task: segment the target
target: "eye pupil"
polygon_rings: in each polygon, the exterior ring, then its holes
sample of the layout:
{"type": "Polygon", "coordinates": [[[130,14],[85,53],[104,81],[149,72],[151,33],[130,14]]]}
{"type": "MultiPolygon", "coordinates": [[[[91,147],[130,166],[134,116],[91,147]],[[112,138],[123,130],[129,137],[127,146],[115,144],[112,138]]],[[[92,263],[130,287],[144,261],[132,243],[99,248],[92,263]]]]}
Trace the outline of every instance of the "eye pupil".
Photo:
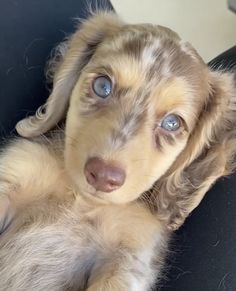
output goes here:
{"type": "Polygon", "coordinates": [[[166,116],[163,120],[161,124],[161,127],[168,131],[175,131],[179,129],[180,125],[180,118],[177,116],[173,114],[169,114],[171,115],[166,116]]]}
{"type": "Polygon", "coordinates": [[[112,88],[112,84],[110,79],[109,78],[105,76],[101,76],[96,78],[93,83],[93,90],[96,95],[102,98],[105,98],[109,96],[111,92],[112,88]]]}

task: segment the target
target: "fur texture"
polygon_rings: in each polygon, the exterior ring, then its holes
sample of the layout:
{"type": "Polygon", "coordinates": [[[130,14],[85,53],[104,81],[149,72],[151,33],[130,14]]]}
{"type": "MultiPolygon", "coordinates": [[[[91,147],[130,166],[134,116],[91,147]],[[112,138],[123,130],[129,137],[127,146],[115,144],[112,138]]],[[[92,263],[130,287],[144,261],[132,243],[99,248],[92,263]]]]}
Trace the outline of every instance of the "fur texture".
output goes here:
{"type": "Polygon", "coordinates": [[[160,277],[170,236],[173,231],[181,226],[187,216],[200,202],[211,185],[220,177],[231,173],[236,146],[236,94],[231,73],[210,71],[191,45],[182,41],[177,34],[166,28],[149,24],[141,25],[132,25],[124,23],[113,13],[101,12],[93,15],[81,25],[73,35],[55,51],[59,53],[51,62],[50,76],[53,76],[53,88],[46,104],[41,107],[35,115],[19,122],[16,127],[19,134],[25,138],[18,138],[2,150],[0,161],[0,225],[2,233],[0,239],[0,290],[18,291],[32,290],[37,291],[44,290],[133,291],[150,290],[156,280],[160,277]],[[109,193],[98,191],[87,182],[84,172],[86,161],[92,157],[98,157],[107,162],[115,163],[125,170],[126,180],[121,187],[109,193]],[[91,88],[94,78],[106,75],[112,82],[112,94],[106,99],[98,98],[91,88]],[[168,133],[161,125],[164,118],[170,114],[178,115],[181,121],[180,129],[168,133]],[[44,136],[43,134],[55,127],[57,123],[66,118],[65,129],[44,136]]]}

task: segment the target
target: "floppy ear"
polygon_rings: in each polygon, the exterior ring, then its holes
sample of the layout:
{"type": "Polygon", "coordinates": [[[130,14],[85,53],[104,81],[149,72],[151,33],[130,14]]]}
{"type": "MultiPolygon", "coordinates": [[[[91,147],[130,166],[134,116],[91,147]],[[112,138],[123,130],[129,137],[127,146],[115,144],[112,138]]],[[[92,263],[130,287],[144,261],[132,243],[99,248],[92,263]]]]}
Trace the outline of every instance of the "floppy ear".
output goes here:
{"type": "Polygon", "coordinates": [[[209,95],[205,105],[200,115],[199,120],[189,139],[188,143],[185,149],[177,159],[173,166],[165,176],[156,183],[151,192],[151,203],[155,205],[155,210],[159,219],[166,223],[167,227],[171,230],[179,228],[183,223],[186,217],[190,214],[193,209],[197,207],[207,191],[217,179],[232,172],[233,168],[233,159],[236,152],[236,92],[232,75],[228,73],[209,72],[210,77],[209,86],[209,95]]]}
{"type": "Polygon", "coordinates": [[[36,114],[20,121],[16,126],[16,130],[21,136],[28,137],[32,137],[37,136],[46,132],[56,125],[65,115],[68,108],[70,96],[74,86],[78,79],[80,73],[84,66],[88,63],[96,48],[106,37],[111,35],[120,29],[122,23],[114,13],[110,12],[100,12],[95,14],[81,24],[80,28],[73,34],[66,45],[66,51],[64,55],[56,66],[56,71],[53,80],[53,89],[46,103],[37,110],[36,114]]]}

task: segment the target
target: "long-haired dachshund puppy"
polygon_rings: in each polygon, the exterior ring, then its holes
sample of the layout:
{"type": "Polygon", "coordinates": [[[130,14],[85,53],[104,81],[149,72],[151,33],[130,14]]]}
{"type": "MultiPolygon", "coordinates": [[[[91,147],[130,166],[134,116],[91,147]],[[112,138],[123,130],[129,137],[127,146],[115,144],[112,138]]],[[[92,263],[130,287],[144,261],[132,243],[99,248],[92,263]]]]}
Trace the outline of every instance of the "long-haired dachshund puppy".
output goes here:
{"type": "Polygon", "coordinates": [[[92,15],[59,49],[59,53],[52,63],[50,72],[54,71],[52,92],[47,101],[36,114],[19,122],[16,127],[22,137],[15,140],[2,150],[0,162],[0,225],[1,229],[0,246],[0,290],[17,291],[33,290],[38,291],[80,290],[97,291],[149,291],[161,274],[169,239],[173,231],[180,227],[191,211],[198,205],[209,188],[218,178],[231,172],[233,167],[233,157],[236,150],[236,92],[233,82],[233,76],[229,73],[211,71],[191,46],[181,40],[177,34],[167,28],[150,24],[140,25],[131,25],[124,23],[112,13],[103,12],[92,15]],[[61,120],[65,120],[65,129],[45,136],[43,134],[54,128],[61,120]]]}

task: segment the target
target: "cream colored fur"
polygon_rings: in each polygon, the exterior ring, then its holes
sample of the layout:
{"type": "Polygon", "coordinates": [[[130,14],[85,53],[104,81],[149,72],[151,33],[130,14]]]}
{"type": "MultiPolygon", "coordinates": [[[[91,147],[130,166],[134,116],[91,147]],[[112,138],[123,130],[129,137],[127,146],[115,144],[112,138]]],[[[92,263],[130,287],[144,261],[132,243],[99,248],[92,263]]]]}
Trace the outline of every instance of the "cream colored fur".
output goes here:
{"type": "Polygon", "coordinates": [[[232,74],[222,72],[213,72],[206,66],[193,48],[184,42],[172,31],[163,27],[151,25],[127,25],[112,13],[103,12],[90,16],[63,45],[58,63],[53,63],[53,88],[48,100],[35,115],[21,121],[16,126],[18,133],[26,138],[18,138],[2,149],[0,160],[0,276],[0,291],[57,291],[61,290],[114,291],[148,291],[161,276],[171,232],[181,226],[187,216],[200,202],[209,188],[218,178],[231,172],[233,168],[233,158],[235,153],[236,97],[232,74]],[[115,162],[126,171],[126,179],[124,185],[110,193],[97,191],[86,181],[84,170],[86,162],[90,157],[98,157],[108,162],[115,162]],[[113,94],[106,100],[99,99],[90,88],[95,77],[107,74],[113,83],[113,94]],[[161,125],[162,119],[169,114],[177,114],[181,119],[181,126],[177,132],[166,132],[161,125]],[[62,119],[66,119],[65,130],[48,132],[62,119]]]}

